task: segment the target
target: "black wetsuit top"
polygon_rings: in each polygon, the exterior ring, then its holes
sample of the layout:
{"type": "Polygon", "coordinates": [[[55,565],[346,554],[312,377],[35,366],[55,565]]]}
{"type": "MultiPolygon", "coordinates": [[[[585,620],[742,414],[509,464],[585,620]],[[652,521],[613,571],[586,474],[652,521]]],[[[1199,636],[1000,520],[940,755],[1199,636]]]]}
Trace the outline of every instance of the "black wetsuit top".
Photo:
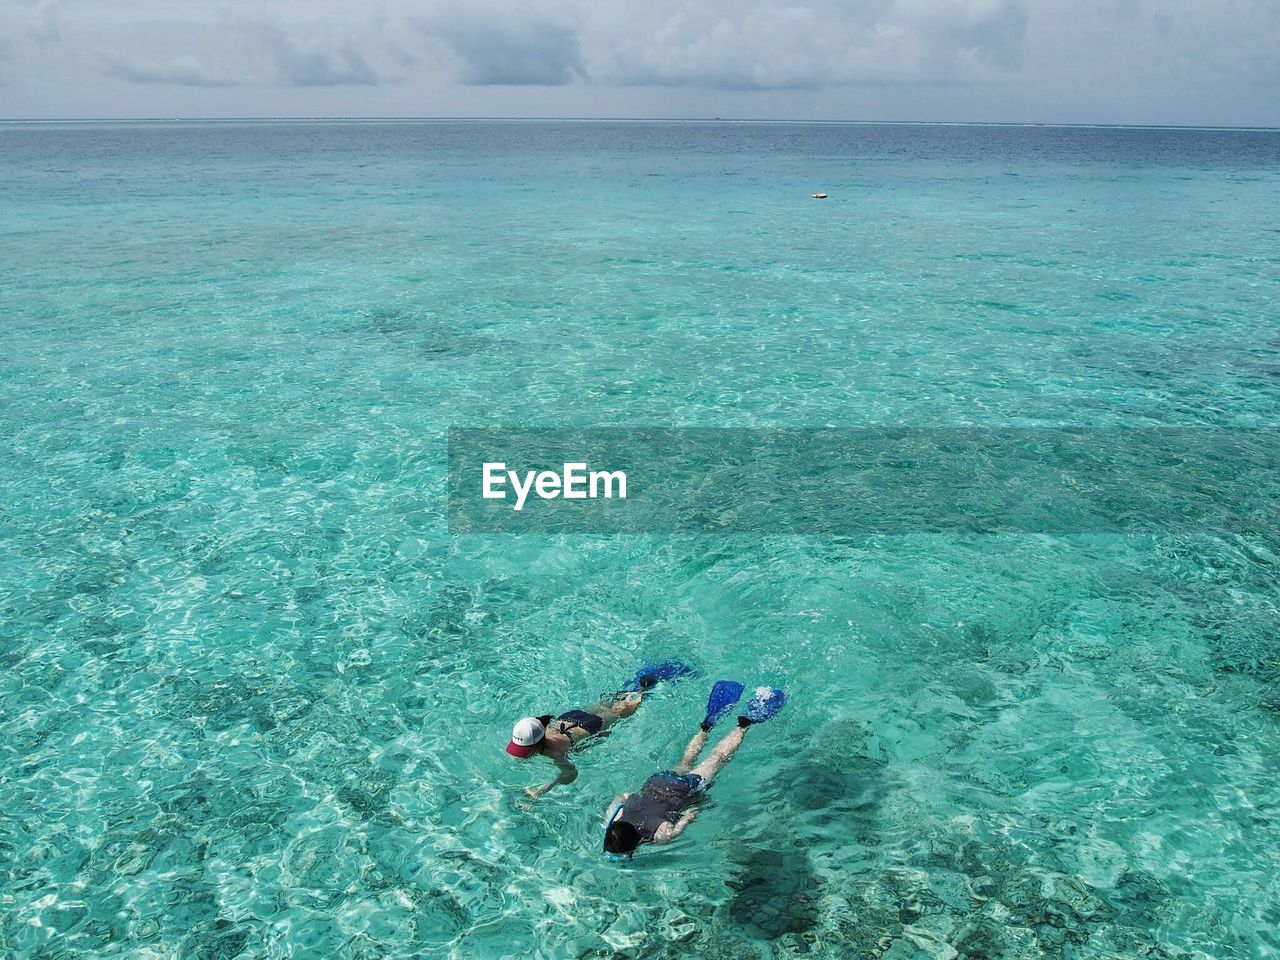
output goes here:
{"type": "Polygon", "coordinates": [[[696,774],[677,774],[673,771],[665,771],[653,775],[647,780],[640,791],[627,798],[614,820],[628,823],[636,829],[644,841],[653,841],[657,831],[662,824],[675,822],[681,812],[701,800],[705,787],[703,778],[696,774]]]}

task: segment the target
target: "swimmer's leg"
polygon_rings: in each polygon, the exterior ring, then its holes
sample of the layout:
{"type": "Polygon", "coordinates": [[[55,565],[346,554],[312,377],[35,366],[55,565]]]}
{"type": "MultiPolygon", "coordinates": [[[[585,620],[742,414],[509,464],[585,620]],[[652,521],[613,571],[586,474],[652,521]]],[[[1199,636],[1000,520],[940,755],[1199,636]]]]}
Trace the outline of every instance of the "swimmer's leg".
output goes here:
{"type": "Polygon", "coordinates": [[[625,718],[633,715],[643,701],[643,695],[639,692],[619,692],[611,701],[598,704],[591,712],[595,713],[603,718],[607,727],[613,720],[625,718]]]}
{"type": "Polygon", "coordinates": [[[706,743],[708,734],[706,730],[699,729],[694,735],[686,747],[681,760],[673,772],[679,774],[684,774],[690,771],[706,743]]]}
{"type": "Polygon", "coordinates": [[[616,716],[620,718],[628,717],[634,714],[643,701],[643,697],[641,693],[637,692],[630,692],[624,697],[613,702],[612,708],[616,716]]]}
{"type": "MultiPolygon", "coordinates": [[[[708,787],[720,769],[731,760],[743,741],[748,726],[738,726],[723,738],[713,749],[708,757],[688,772],[699,775],[704,781],[708,787]]],[[[702,735],[705,743],[705,731],[702,735]]]]}

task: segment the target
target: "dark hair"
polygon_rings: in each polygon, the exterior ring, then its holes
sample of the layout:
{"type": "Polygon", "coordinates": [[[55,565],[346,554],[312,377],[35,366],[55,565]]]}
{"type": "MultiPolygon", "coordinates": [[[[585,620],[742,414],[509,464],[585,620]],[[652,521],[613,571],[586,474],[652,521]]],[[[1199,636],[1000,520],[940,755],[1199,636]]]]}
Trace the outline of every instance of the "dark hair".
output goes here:
{"type": "Polygon", "coordinates": [[[633,853],[641,841],[641,837],[638,830],[630,823],[616,819],[605,831],[604,848],[606,852],[617,855],[633,853]]]}
{"type": "Polygon", "coordinates": [[[544,728],[548,727],[553,717],[551,714],[538,716],[537,719],[544,728]]]}

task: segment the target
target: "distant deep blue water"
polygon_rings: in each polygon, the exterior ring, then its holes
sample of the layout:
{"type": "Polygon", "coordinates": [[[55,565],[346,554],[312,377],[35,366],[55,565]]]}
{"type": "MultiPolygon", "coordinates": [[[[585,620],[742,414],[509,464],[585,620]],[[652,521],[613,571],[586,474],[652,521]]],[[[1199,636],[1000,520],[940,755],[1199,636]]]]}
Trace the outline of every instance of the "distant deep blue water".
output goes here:
{"type": "Polygon", "coordinates": [[[1060,957],[1259,958],[1280,956],[1280,547],[1274,530],[1153,536],[632,537],[450,536],[445,521],[444,439],[449,426],[1274,426],[1280,423],[1280,133],[1260,131],[750,124],[410,122],[0,125],[0,955],[28,958],[435,957],[1060,957]],[[600,858],[598,820],[610,797],[677,759],[715,676],[787,686],[788,710],[751,735],[685,840],[618,866],[600,858]],[[582,760],[579,782],[524,809],[520,791],[547,774],[502,753],[517,717],[588,704],[652,657],[690,660],[703,676],[663,690],[582,760]]]}

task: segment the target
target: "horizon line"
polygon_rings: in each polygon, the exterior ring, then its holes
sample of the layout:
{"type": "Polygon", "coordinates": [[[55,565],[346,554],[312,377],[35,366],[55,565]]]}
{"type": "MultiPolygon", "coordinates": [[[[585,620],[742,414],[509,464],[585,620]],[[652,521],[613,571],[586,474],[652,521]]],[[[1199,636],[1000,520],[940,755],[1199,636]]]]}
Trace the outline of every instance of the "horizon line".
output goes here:
{"type": "Polygon", "coordinates": [[[1280,126],[1027,121],[889,120],[724,117],[599,116],[595,117],[544,116],[532,117],[490,116],[287,116],[189,117],[52,117],[0,118],[0,125],[40,124],[213,123],[374,123],[489,122],[676,123],[735,123],[885,126],[953,126],[1109,129],[1200,130],[1256,132],[1279,132],[1280,126]]]}

